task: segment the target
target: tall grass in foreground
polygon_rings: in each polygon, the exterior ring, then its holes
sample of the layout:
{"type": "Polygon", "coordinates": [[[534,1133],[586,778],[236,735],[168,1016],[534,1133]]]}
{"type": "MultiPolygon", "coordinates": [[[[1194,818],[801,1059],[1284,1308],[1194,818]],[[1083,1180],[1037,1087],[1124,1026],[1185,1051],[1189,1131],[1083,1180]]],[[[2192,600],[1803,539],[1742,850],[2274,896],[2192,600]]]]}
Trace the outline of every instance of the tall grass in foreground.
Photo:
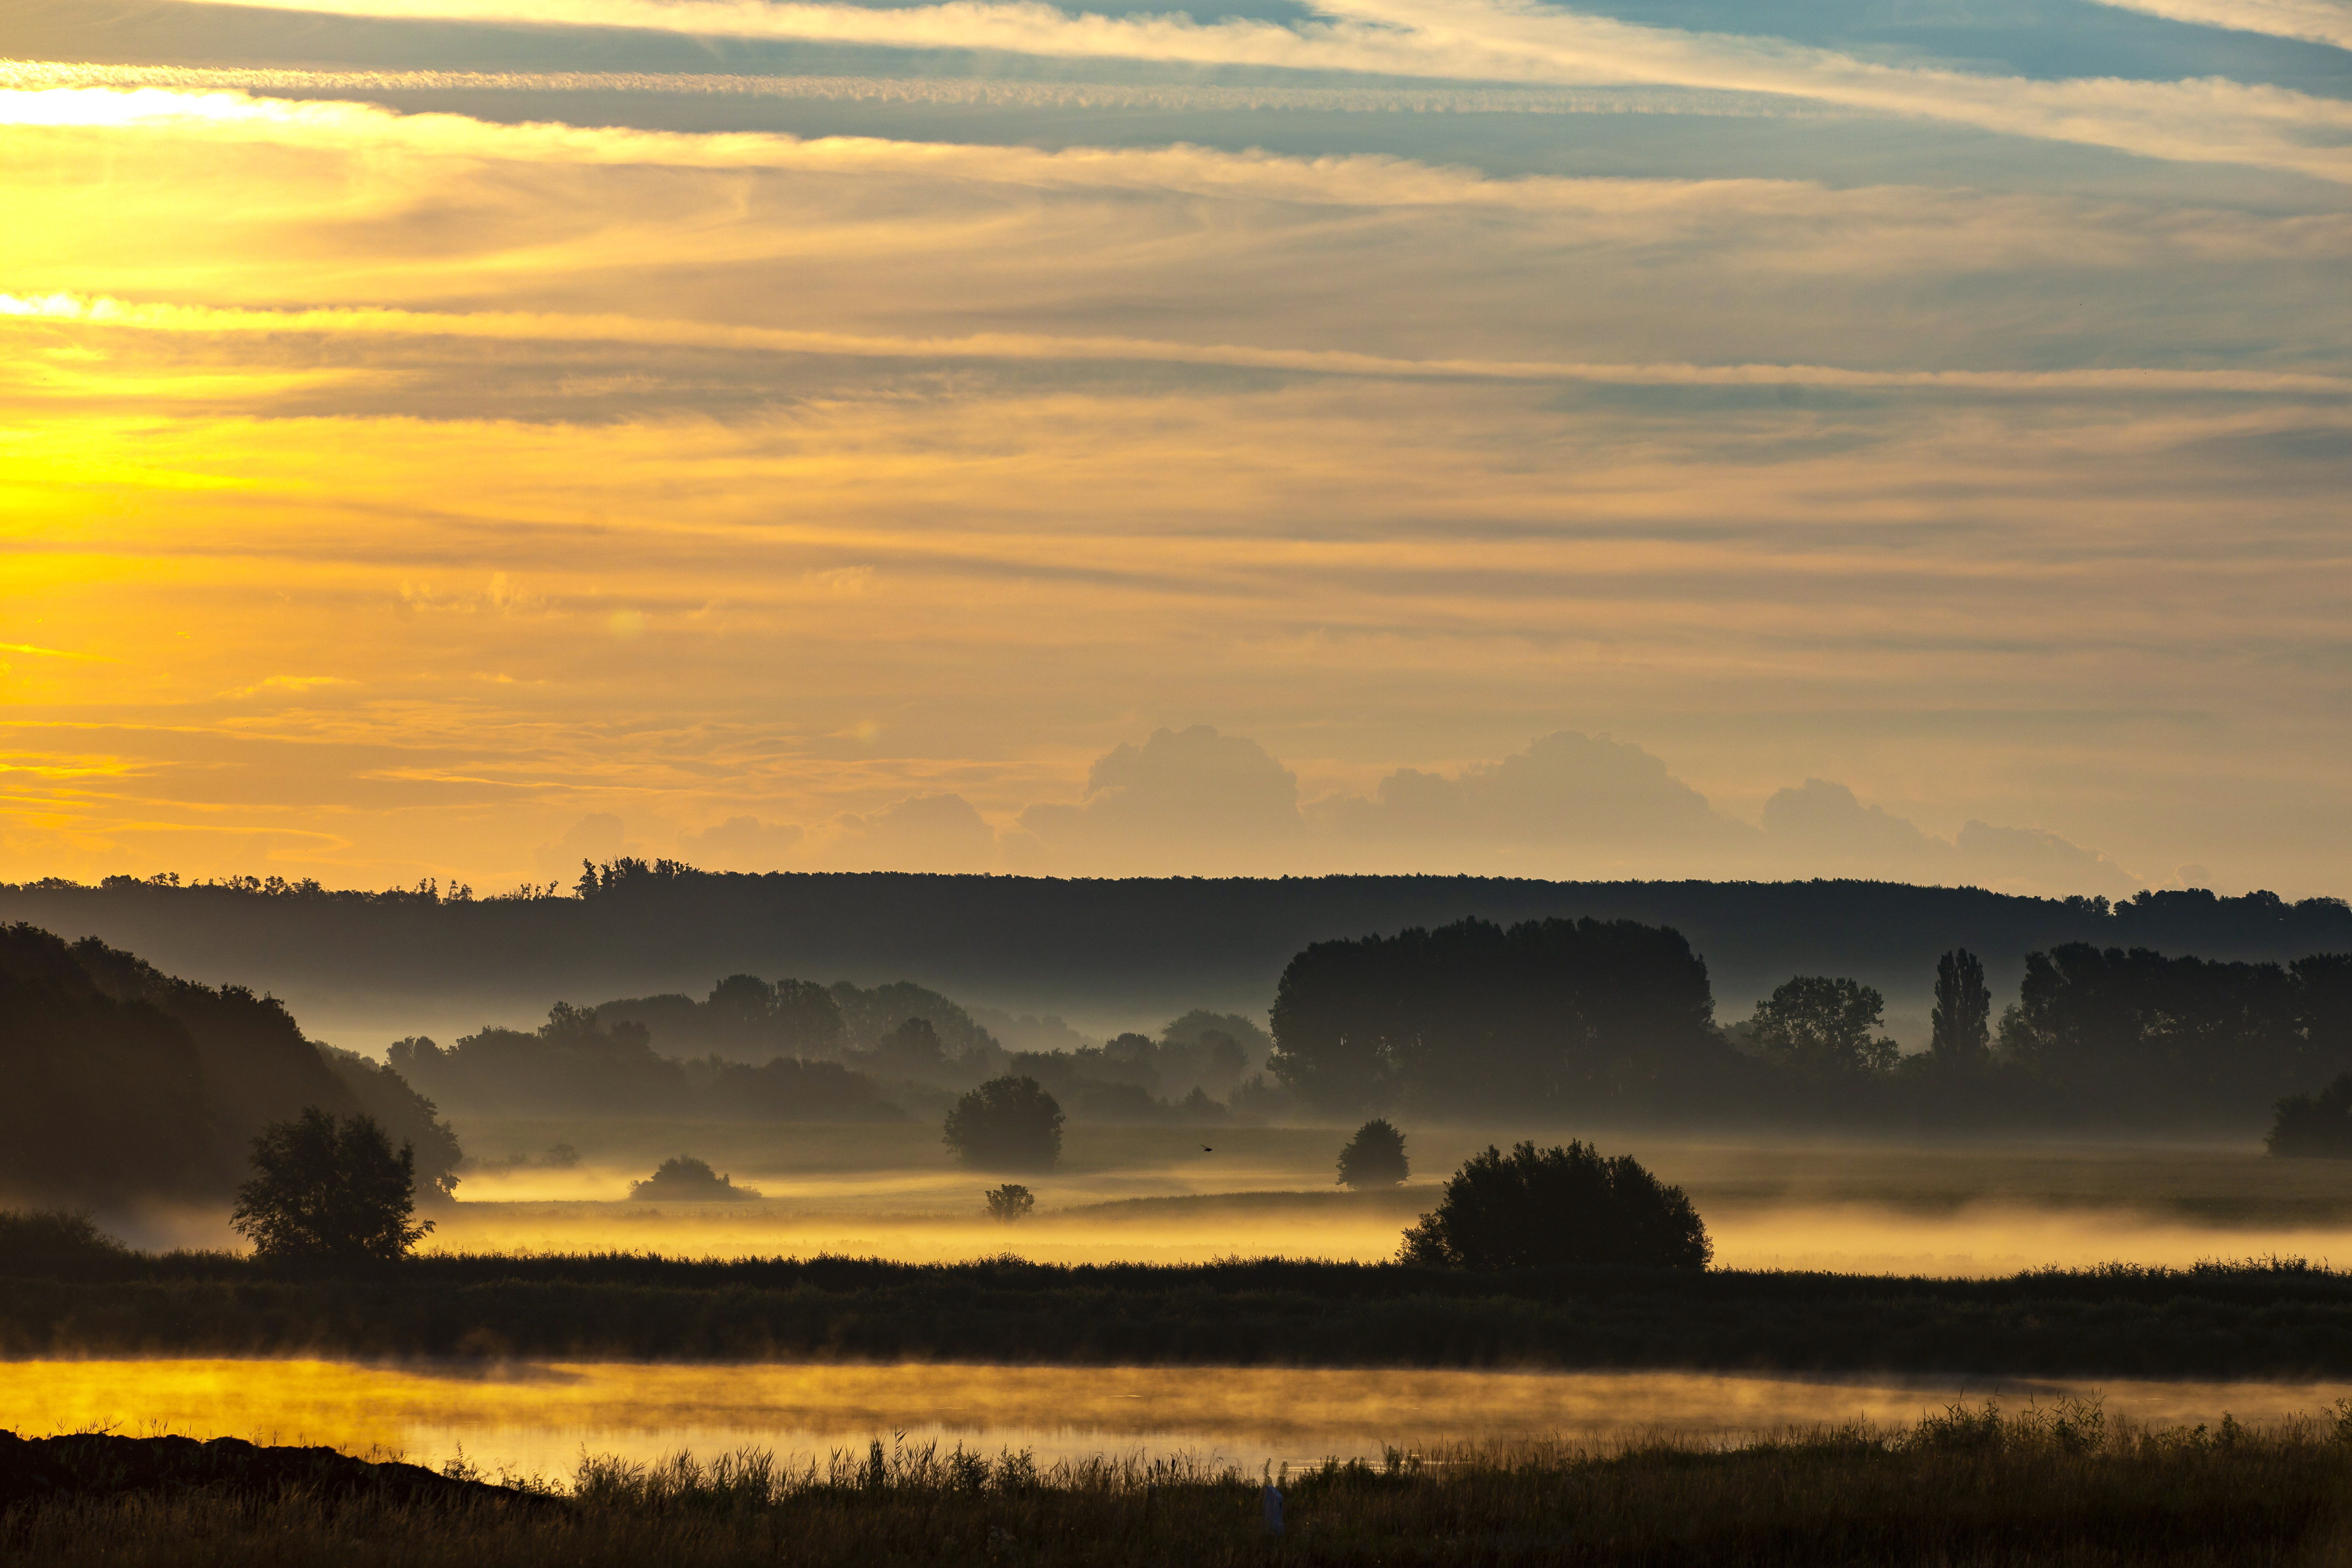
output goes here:
{"type": "Polygon", "coordinates": [[[875,1446],[795,1466],[758,1452],[647,1466],[586,1458],[571,1486],[518,1499],[428,1506],[195,1495],[24,1506],[0,1519],[0,1553],[16,1562],[275,1568],[282,1564],[495,1568],[523,1564],[975,1563],[1208,1565],[1229,1563],[1989,1564],[2284,1564],[2343,1560],[2351,1542],[2352,1415],[2251,1427],[2155,1431],[2107,1420],[2095,1405],[2011,1414],[1990,1406],[1956,1409],[1903,1430],[1825,1429],[1732,1447],[1651,1442],[1595,1450],[1547,1442],[1390,1456],[1385,1465],[1334,1464],[1284,1478],[1289,1530],[1275,1540],[1262,1527],[1258,1478],[1183,1461],[1100,1458],[1040,1468],[1024,1457],[875,1446]]]}

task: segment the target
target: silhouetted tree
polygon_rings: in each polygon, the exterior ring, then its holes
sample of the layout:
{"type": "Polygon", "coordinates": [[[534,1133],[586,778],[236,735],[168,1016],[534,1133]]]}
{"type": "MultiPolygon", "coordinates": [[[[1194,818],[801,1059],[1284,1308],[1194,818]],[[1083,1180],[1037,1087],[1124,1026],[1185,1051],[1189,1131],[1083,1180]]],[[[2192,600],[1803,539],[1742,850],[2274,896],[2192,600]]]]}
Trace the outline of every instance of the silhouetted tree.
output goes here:
{"type": "Polygon", "coordinates": [[[403,1079],[436,1101],[476,1113],[522,1115],[556,1113],[682,1115],[696,1109],[681,1064],[654,1052],[646,1025],[617,1018],[607,1028],[595,1012],[559,1001],[551,1008],[547,1022],[531,1033],[488,1026],[444,1050],[429,1038],[418,1037],[394,1043],[387,1053],[390,1065],[403,1079]]]}
{"type": "Polygon", "coordinates": [[[417,1093],[396,1070],[355,1052],[322,1044],[317,1049],[329,1067],[358,1102],[362,1112],[375,1119],[390,1138],[397,1138],[415,1150],[419,1192],[427,1201],[450,1199],[460,1179],[456,1173],[465,1155],[451,1123],[439,1118],[436,1103],[417,1093]]]}
{"type": "Polygon", "coordinates": [[[2293,965],[2219,962],[2071,942],[2028,955],[2018,1003],[2002,1019],[2001,1049],[2081,1112],[2107,1119],[2192,1118],[2255,1114],[2282,1097],[2352,1068],[2352,1030],[2347,1030],[2347,963],[2340,955],[2315,955],[2293,965]]]}
{"type": "Polygon", "coordinates": [[[1035,1199],[1029,1188],[1016,1184],[1006,1184],[983,1194],[989,1216],[999,1223],[1011,1224],[1027,1216],[1034,1211],[1035,1199]]]}
{"type": "Polygon", "coordinates": [[[1981,961],[1964,948],[1945,952],[1937,963],[1931,1016],[1931,1050],[1936,1060],[1958,1066],[1975,1066],[1989,1060],[1990,1037],[1990,997],[1981,961]]]}
{"type": "Polygon", "coordinates": [[[705,1052],[756,1063],[778,1056],[825,1058],[837,1055],[847,1041],[843,1014],[829,990],[812,982],[786,979],[772,983],[744,973],[722,978],[702,1002],[679,993],[614,1000],[597,1005],[595,1014],[607,1028],[624,1021],[645,1025],[656,1048],[677,1057],[705,1052]]]}
{"type": "Polygon", "coordinates": [[[431,1222],[415,1222],[414,1150],[404,1143],[395,1153],[380,1125],[364,1114],[341,1120],[311,1107],[292,1121],[269,1124],[255,1140],[251,1160],[256,1174],[239,1189],[230,1225],[253,1241],[260,1258],[341,1262],[384,1261],[399,1258],[434,1227],[431,1222]]]}
{"type": "Polygon", "coordinates": [[[75,1209],[0,1210],[0,1274],[18,1275],[72,1269],[89,1263],[122,1258],[129,1251],[121,1241],[100,1230],[90,1215],[75,1209]]]}
{"type": "Polygon", "coordinates": [[[2291,1095],[2276,1102],[2274,1125],[2265,1140],[2269,1154],[2280,1157],[2352,1158],[2352,1073],[2338,1077],[2315,1094],[2291,1095]]]}
{"type": "Polygon", "coordinates": [[[937,992],[910,982],[895,982],[864,990],[845,981],[832,985],[828,992],[845,1023],[847,1045],[854,1049],[875,1049],[887,1035],[910,1018],[919,1017],[930,1024],[948,1059],[960,1060],[978,1054],[988,1061],[1001,1060],[1002,1046],[989,1031],[978,1024],[961,1005],[937,992]]]}
{"type": "Polygon", "coordinates": [[[761,1195],[758,1190],[733,1184],[730,1176],[716,1173],[708,1163],[693,1156],[678,1156],[665,1161],[649,1178],[631,1184],[631,1201],[725,1202],[756,1200],[761,1195]]]}
{"type": "Polygon", "coordinates": [[[1214,1097],[1227,1097],[1244,1076],[1262,1065],[1272,1050],[1272,1041],[1262,1027],[1245,1016],[1194,1009],[1165,1025],[1159,1041],[1159,1067],[1162,1089],[1171,1096],[1191,1086],[1204,1088],[1214,1097]]]}
{"type": "Polygon", "coordinates": [[[681,1064],[702,1114],[715,1117],[882,1122],[908,1121],[905,1111],[885,1099],[872,1079],[840,1063],[780,1057],[756,1067],[714,1056],[681,1064]]]}
{"type": "Polygon", "coordinates": [[[1589,1111],[1602,1105],[1661,1106],[1686,1104],[1695,1080],[1730,1055],[1714,1030],[1706,966],[1678,932],[1632,921],[1553,919],[1504,928],[1477,919],[1380,938],[1316,942],[1294,958],[1283,975],[1273,1011],[1275,1075],[1309,1105],[1327,1111],[1376,1110],[1398,1100],[1450,1110],[1483,1110],[1505,1104],[1589,1111]]]}
{"type": "Polygon", "coordinates": [[[1759,1003],[1749,1024],[1750,1037],[1769,1057],[1822,1077],[1881,1071],[1893,1068],[1900,1053],[1895,1041],[1873,1035],[1883,1023],[1884,999],[1879,991],[1847,978],[1796,976],[1776,988],[1769,998],[1759,1003]]]}
{"type": "Polygon", "coordinates": [[[879,1065],[899,1071],[916,1074],[937,1073],[950,1066],[939,1033],[929,1019],[920,1016],[910,1016],[885,1035],[876,1047],[875,1058],[879,1065]]]}
{"type": "Polygon", "coordinates": [[[966,1166],[1022,1172],[1050,1170],[1059,1158],[1065,1116],[1058,1103],[1033,1078],[1009,1075],[990,1080],[962,1096],[945,1120],[942,1139],[966,1166]]]}
{"type": "Polygon", "coordinates": [[[1202,1087],[1195,1085],[1177,1108],[1180,1113],[1188,1120],[1206,1121],[1222,1121],[1229,1114],[1229,1107],[1213,1099],[1202,1087]]]}
{"type": "Polygon", "coordinates": [[[1338,1161],[1338,1182],[1353,1189],[1395,1185],[1406,1180],[1410,1173],[1404,1134],[1385,1119],[1376,1119],[1364,1122],[1340,1152],[1338,1161]]]}
{"type": "Polygon", "coordinates": [[[1523,1141],[1507,1156],[1493,1146],[1465,1163],[1446,1184],[1440,1206],[1406,1232],[1399,1260],[1410,1264],[1488,1270],[1595,1266],[1704,1269],[1711,1259],[1712,1245],[1696,1210],[1679,1186],[1663,1185],[1631,1156],[1604,1157],[1580,1141],[1542,1151],[1523,1141]]]}

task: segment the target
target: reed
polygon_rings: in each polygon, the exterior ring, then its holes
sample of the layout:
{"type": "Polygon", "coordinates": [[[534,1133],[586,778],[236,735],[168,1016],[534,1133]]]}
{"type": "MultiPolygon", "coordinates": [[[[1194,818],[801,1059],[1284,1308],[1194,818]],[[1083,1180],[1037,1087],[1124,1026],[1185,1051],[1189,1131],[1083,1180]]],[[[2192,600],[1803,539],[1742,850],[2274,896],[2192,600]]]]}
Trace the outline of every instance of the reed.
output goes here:
{"type": "Polygon", "coordinates": [[[646,1257],[429,1257],[358,1273],[299,1273],[224,1255],[128,1256],[0,1271],[0,1354],[431,1356],[733,1362],[775,1360],[975,1361],[1064,1364],[1644,1368],[2238,1378],[2352,1377],[2352,1276],[2284,1258],[2179,1270],[2116,1266],[1986,1280],[1732,1271],[1573,1270],[1502,1274],[1266,1258],[1192,1266],[1046,1266],[1009,1258],[931,1266],[843,1258],[699,1262],[646,1257]]]}
{"type": "Polygon", "coordinates": [[[1954,1565],[2298,1564],[2340,1558],[2352,1540],[2344,1506],[2352,1475],[2352,1416],[2343,1412],[2267,1426],[2153,1430],[2110,1419],[2094,1404],[2037,1408],[1958,1407],[1901,1429],[1817,1429],[1728,1446],[1650,1440],[1596,1449],[1543,1441],[1404,1454],[1281,1476],[1288,1529],[1277,1541],[1262,1525],[1259,1477],[1191,1460],[1109,1456],[1040,1468],[1024,1456],[881,1443],[792,1462],[758,1451],[643,1466],[589,1458],[569,1482],[519,1499],[437,1505],[188,1495],[23,1505],[0,1519],[0,1551],[11,1561],[123,1568],[274,1568],[296,1564],[476,1568],[531,1564],[978,1563],[1195,1565],[1264,1563],[1763,1565],[1865,1563],[1954,1565]]]}

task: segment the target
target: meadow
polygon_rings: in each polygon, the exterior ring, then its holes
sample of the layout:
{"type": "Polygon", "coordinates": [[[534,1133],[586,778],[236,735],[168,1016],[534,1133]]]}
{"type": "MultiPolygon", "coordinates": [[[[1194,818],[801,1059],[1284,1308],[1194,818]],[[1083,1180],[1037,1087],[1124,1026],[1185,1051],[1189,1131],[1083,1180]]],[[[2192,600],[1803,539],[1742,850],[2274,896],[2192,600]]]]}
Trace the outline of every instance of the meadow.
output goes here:
{"type": "MultiPolygon", "coordinates": [[[[456,1252],[654,1250],[678,1257],[858,1255],[909,1262],[965,1261],[1013,1250],[1034,1261],[1196,1263],[1264,1254],[1370,1263],[1393,1256],[1402,1229],[1435,1204],[1443,1177],[1486,1143],[1584,1137],[1635,1157],[1692,1194],[1714,1237],[1717,1265],[1731,1268],[1982,1277],[2121,1260],[2180,1268],[2216,1258],[2281,1254],[2352,1261],[2352,1162],[2268,1159],[2254,1143],[1938,1142],[1709,1140],[1628,1128],[1410,1127],[1414,1178],[1402,1188],[1352,1194],[1333,1184],[1333,1160],[1351,1128],[1072,1125],[1056,1170],[1019,1178],[1037,1193],[1037,1214],[1012,1230],[986,1219],[979,1194],[994,1180],[954,1167],[931,1125],[814,1126],[629,1120],[480,1120],[459,1121],[466,1147],[480,1155],[534,1155],[560,1142],[578,1152],[579,1163],[557,1169],[536,1163],[469,1172],[426,1248],[456,1252]],[[697,1154],[763,1194],[756,1204],[629,1204],[628,1184],[676,1153],[697,1154]]],[[[153,1232],[150,1243],[224,1246],[226,1234],[212,1222],[153,1232]]]]}

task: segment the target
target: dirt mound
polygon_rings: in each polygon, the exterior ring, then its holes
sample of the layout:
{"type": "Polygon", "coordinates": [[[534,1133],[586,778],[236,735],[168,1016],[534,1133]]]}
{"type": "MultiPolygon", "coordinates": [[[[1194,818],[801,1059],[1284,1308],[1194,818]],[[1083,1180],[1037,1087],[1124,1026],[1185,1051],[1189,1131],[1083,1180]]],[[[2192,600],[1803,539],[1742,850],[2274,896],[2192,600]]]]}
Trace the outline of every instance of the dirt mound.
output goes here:
{"type": "Polygon", "coordinates": [[[206,1491],[216,1495],[265,1497],[294,1492],[337,1499],[368,1496],[403,1502],[520,1500],[531,1495],[512,1489],[449,1478],[421,1467],[397,1462],[371,1463],[326,1447],[261,1447],[227,1436],[203,1442],[183,1436],[135,1437],[83,1434],[27,1440],[0,1429],[0,1508],[41,1500],[108,1497],[138,1492],[206,1491]]]}

